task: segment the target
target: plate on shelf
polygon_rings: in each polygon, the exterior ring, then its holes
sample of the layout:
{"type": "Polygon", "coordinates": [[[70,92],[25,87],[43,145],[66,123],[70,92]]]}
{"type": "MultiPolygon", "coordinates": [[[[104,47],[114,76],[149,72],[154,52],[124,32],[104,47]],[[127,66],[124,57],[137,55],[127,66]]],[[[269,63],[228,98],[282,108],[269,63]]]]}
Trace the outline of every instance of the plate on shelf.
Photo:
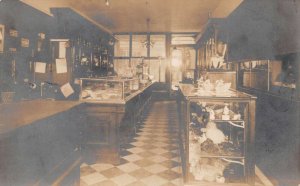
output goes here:
{"type": "Polygon", "coordinates": [[[243,63],[245,68],[246,69],[250,69],[250,62],[245,62],[243,63]]]}
{"type": "Polygon", "coordinates": [[[256,68],[257,64],[257,61],[252,61],[252,68],[256,68]]]}

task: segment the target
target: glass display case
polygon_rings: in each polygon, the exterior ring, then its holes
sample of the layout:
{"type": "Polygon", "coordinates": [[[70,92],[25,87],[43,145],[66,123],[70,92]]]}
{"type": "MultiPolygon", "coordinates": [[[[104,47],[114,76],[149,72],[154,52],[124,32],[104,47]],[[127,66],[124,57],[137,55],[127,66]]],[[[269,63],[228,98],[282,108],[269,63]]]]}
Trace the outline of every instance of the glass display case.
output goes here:
{"type": "Polygon", "coordinates": [[[81,78],[80,81],[81,90],[80,95],[80,100],[83,101],[122,101],[124,100],[133,93],[134,93],[139,90],[139,78],[129,79],[107,78],[99,79],[85,78],[81,78]]]}
{"type": "Polygon", "coordinates": [[[297,71],[298,67],[298,64],[296,60],[290,60],[280,59],[276,60],[259,60],[245,61],[238,64],[238,87],[243,88],[262,91],[268,93],[278,96],[294,100],[300,98],[299,89],[299,76],[297,71]]]}
{"type": "Polygon", "coordinates": [[[242,185],[242,184],[253,185],[255,177],[254,144],[255,122],[255,113],[256,97],[240,92],[231,90],[225,94],[216,94],[212,91],[206,94],[199,94],[198,90],[193,87],[180,87],[182,93],[185,98],[185,104],[186,109],[184,109],[186,115],[183,125],[185,128],[185,140],[184,151],[185,161],[183,170],[185,170],[185,181],[189,183],[199,182],[208,185],[225,184],[223,183],[242,185]]]}
{"type": "Polygon", "coordinates": [[[270,62],[270,92],[279,95],[286,97],[292,98],[292,99],[296,98],[296,91],[298,78],[297,65],[295,60],[294,62],[288,61],[284,61],[276,60],[278,61],[274,61],[270,62]]]}
{"type": "Polygon", "coordinates": [[[247,87],[252,88],[263,90],[268,90],[269,88],[269,81],[268,83],[269,77],[269,72],[270,74],[269,67],[269,60],[257,60],[255,61],[246,61],[239,64],[239,82],[243,87],[247,87]]]}

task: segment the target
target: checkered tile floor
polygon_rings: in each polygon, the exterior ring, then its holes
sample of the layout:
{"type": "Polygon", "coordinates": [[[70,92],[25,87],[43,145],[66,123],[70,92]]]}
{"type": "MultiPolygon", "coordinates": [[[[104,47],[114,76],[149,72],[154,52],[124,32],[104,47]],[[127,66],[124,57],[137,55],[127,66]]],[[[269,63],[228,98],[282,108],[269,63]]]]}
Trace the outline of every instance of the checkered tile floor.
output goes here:
{"type": "Polygon", "coordinates": [[[183,185],[180,153],[178,144],[178,121],[176,107],[176,102],[172,101],[161,101],[159,102],[154,102],[143,124],[131,141],[131,143],[123,145],[121,155],[121,161],[120,165],[116,166],[109,164],[94,164],[92,165],[82,164],[80,171],[80,186],[113,186],[118,185],[127,186],[141,186],[145,185],[152,186],[161,186],[183,185]]]}

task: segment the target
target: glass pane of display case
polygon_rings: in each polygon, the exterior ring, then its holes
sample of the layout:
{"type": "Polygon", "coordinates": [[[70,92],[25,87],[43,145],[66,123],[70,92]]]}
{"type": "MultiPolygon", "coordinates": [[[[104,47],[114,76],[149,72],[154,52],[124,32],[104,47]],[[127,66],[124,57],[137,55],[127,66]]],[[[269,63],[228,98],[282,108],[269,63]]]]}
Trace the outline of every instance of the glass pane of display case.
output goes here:
{"type": "Polygon", "coordinates": [[[124,96],[126,97],[139,90],[139,79],[137,78],[133,78],[135,79],[128,80],[124,80],[124,96]]]}
{"type": "Polygon", "coordinates": [[[267,60],[260,60],[256,61],[252,61],[251,67],[252,69],[252,73],[251,77],[252,87],[258,89],[268,91],[269,87],[269,61],[267,60]]]}
{"type": "Polygon", "coordinates": [[[246,151],[245,147],[246,135],[246,125],[248,125],[248,103],[244,102],[220,101],[210,101],[206,100],[200,101],[196,100],[190,102],[190,120],[188,132],[189,132],[189,169],[190,179],[197,181],[224,183],[229,183],[236,182],[240,183],[245,182],[245,161],[246,151]]]}
{"type": "Polygon", "coordinates": [[[297,70],[299,69],[299,64],[297,60],[297,55],[292,55],[279,56],[274,60],[255,60],[238,63],[238,86],[249,89],[254,89],[271,93],[272,94],[287,98],[291,100],[298,99],[300,96],[298,88],[299,88],[299,75],[297,70]]]}
{"type": "Polygon", "coordinates": [[[238,64],[239,66],[239,85],[243,87],[249,87],[249,88],[251,87],[251,83],[250,78],[251,80],[250,66],[250,62],[248,61],[246,62],[242,62],[238,64]]]}
{"type": "Polygon", "coordinates": [[[191,85],[185,85],[181,84],[180,89],[186,100],[186,111],[187,115],[186,122],[186,130],[185,173],[187,182],[190,183],[198,182],[204,185],[205,184],[211,185],[219,183],[243,183],[252,184],[254,176],[254,162],[252,158],[254,157],[253,145],[253,141],[255,121],[255,97],[238,91],[231,90],[231,93],[227,95],[223,94],[217,94],[212,91],[206,94],[199,94],[199,90],[191,85]]]}
{"type": "Polygon", "coordinates": [[[95,101],[121,101],[131,94],[139,90],[139,80],[137,79],[126,79],[128,80],[114,78],[110,79],[98,79],[82,78],[81,81],[81,87],[80,100],[95,101]]]}
{"type": "Polygon", "coordinates": [[[97,79],[81,79],[81,92],[80,96],[81,100],[94,100],[98,101],[105,100],[122,100],[123,98],[123,94],[122,92],[123,86],[122,82],[118,81],[112,81],[97,79]]]}
{"type": "Polygon", "coordinates": [[[281,61],[277,60],[279,61],[271,61],[270,64],[270,81],[271,79],[270,91],[273,93],[278,94],[285,97],[294,97],[296,93],[296,89],[297,71],[296,62],[285,61],[281,61]]]}
{"type": "Polygon", "coordinates": [[[267,60],[258,60],[254,61],[249,61],[243,62],[239,64],[239,83],[244,87],[252,88],[262,90],[268,91],[269,89],[269,61],[267,60]]]}
{"type": "Polygon", "coordinates": [[[135,57],[147,57],[147,47],[149,43],[148,38],[147,40],[147,35],[133,35],[132,38],[132,56],[135,57]]]}
{"type": "Polygon", "coordinates": [[[130,36],[128,35],[115,35],[115,36],[117,39],[114,46],[114,56],[117,57],[129,57],[130,41],[130,36]]]}
{"type": "Polygon", "coordinates": [[[150,57],[163,57],[163,59],[166,55],[166,36],[164,35],[150,35],[150,43],[152,43],[152,47],[150,47],[150,57]]]}
{"type": "Polygon", "coordinates": [[[191,115],[191,121],[189,126],[190,138],[195,139],[199,139],[200,144],[201,148],[201,157],[220,156],[225,157],[240,158],[244,158],[244,133],[245,123],[244,118],[246,105],[245,103],[225,102],[192,102],[190,107],[191,115]]]}

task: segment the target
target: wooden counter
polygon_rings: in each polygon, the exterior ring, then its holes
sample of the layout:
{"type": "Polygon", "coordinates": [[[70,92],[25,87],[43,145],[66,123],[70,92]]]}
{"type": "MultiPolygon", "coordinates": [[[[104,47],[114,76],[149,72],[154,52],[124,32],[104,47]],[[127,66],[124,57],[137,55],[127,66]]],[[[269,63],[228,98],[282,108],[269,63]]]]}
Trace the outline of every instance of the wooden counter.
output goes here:
{"type": "Polygon", "coordinates": [[[121,142],[125,142],[128,136],[132,134],[136,128],[143,112],[149,104],[151,96],[151,83],[142,89],[132,94],[123,101],[119,102],[114,101],[108,102],[57,101],[45,100],[33,100],[7,104],[0,104],[0,183],[4,185],[50,185],[54,184],[61,185],[73,185],[79,181],[80,165],[82,161],[89,162],[96,162],[119,163],[119,154],[121,142]]]}
{"type": "Polygon", "coordinates": [[[79,181],[79,175],[80,171],[79,166],[81,162],[80,147],[81,141],[80,139],[81,125],[85,120],[80,110],[81,102],[75,101],[60,101],[38,100],[32,100],[15,103],[0,105],[0,159],[0,182],[4,185],[50,185],[54,183],[62,184],[63,183],[73,184],[79,181]]]}
{"type": "Polygon", "coordinates": [[[122,143],[126,143],[126,141],[137,129],[143,113],[149,105],[151,99],[152,85],[154,84],[149,84],[143,88],[127,97],[126,97],[124,101],[91,101],[85,102],[83,112],[85,112],[86,120],[83,137],[84,143],[84,154],[85,160],[89,163],[106,162],[104,163],[120,164],[120,159],[119,154],[122,143]]]}
{"type": "Polygon", "coordinates": [[[5,104],[0,104],[0,135],[10,132],[15,129],[29,125],[37,121],[50,117],[59,113],[67,111],[75,107],[84,103],[92,103],[112,105],[124,105],[128,102],[141,94],[154,83],[151,83],[127,97],[123,100],[119,101],[110,100],[104,101],[63,101],[45,100],[41,99],[16,102],[5,104]]]}
{"type": "Polygon", "coordinates": [[[60,101],[40,100],[32,100],[28,101],[24,101],[15,103],[5,104],[0,104],[0,135],[7,133],[17,128],[25,126],[54,115],[62,112],[67,111],[76,106],[81,104],[81,102],[75,101],[60,101]]]}

